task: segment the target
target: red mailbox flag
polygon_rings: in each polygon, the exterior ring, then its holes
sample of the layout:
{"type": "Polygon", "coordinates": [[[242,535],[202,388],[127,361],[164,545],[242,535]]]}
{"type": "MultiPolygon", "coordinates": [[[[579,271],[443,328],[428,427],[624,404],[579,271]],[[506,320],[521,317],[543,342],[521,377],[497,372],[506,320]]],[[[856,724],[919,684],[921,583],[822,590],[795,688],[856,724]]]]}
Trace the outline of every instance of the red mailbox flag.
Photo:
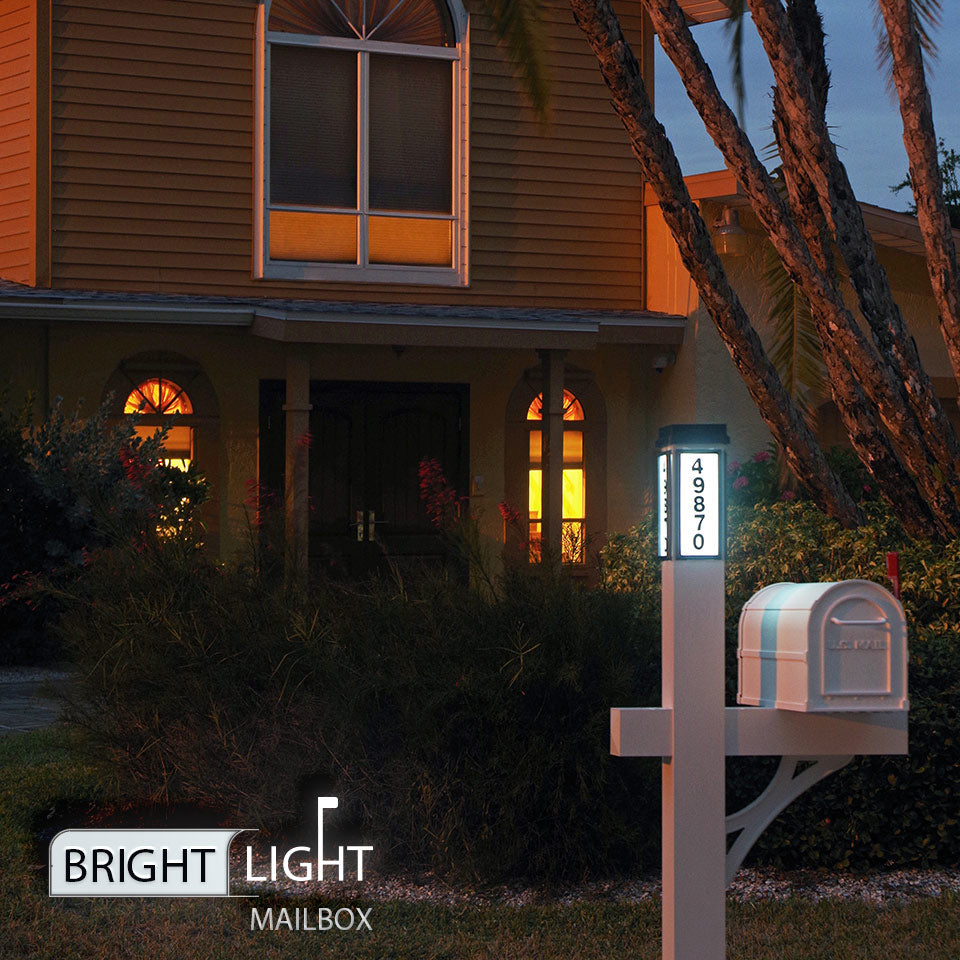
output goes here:
{"type": "Polygon", "coordinates": [[[887,552],[886,557],[886,573],[892,584],[892,591],[897,600],[900,600],[900,579],[899,556],[899,552],[887,552]]]}

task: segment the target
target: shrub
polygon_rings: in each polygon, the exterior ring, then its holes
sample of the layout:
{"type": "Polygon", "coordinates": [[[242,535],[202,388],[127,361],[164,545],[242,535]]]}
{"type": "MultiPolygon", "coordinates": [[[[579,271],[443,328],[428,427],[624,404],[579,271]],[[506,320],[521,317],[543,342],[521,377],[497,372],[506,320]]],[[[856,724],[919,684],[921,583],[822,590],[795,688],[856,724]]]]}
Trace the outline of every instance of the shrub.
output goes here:
{"type": "MultiPolygon", "coordinates": [[[[767,863],[865,868],[890,863],[960,862],[960,808],[955,791],[960,769],[958,699],[960,638],[960,541],[940,544],[910,540],[882,502],[862,503],[869,522],[854,530],[843,530],[806,499],[747,507],[730,507],[726,573],[727,703],[735,703],[737,627],[741,606],[761,587],[780,581],[810,582],[862,578],[885,584],[885,553],[893,549],[900,552],[902,601],[908,622],[910,722],[910,757],[860,757],[800,797],[764,832],[754,849],[754,857],[767,863]]],[[[603,555],[604,580],[609,589],[635,592],[643,609],[659,609],[659,573],[651,524],[611,541],[603,555]]],[[[734,811],[754,799],[768,783],[776,761],[749,759],[728,761],[728,810],[734,811]]]]}
{"type": "Polygon", "coordinates": [[[59,398],[44,421],[32,427],[29,403],[14,415],[5,400],[0,401],[0,473],[4,508],[0,518],[0,663],[38,662],[55,658],[58,650],[50,626],[56,614],[50,593],[36,590],[38,580],[58,584],[75,575],[91,551],[133,538],[141,541],[161,535],[195,538],[195,509],[206,498],[207,484],[195,471],[186,474],[158,463],[165,430],[145,441],[134,435],[134,418],[125,418],[110,426],[105,403],[92,417],[82,419],[77,411],[67,415],[59,398]]]}
{"type": "Polygon", "coordinates": [[[363,830],[392,861],[490,879],[522,873],[532,877],[577,877],[654,862],[656,851],[659,785],[648,764],[623,764],[608,756],[610,705],[652,702],[660,683],[655,626],[642,621],[628,596],[580,590],[564,578],[511,575],[495,594],[451,579],[422,577],[414,585],[382,580],[359,586],[320,582],[306,595],[242,570],[228,570],[167,544],[141,552],[107,551],[95,559],[67,609],[62,627],[81,672],[69,715],[89,731],[91,745],[111,762],[119,789],[125,794],[209,803],[234,809],[240,821],[274,825],[295,813],[299,789],[319,782],[342,797],[345,810],[363,821],[363,830]]]}
{"type": "Polygon", "coordinates": [[[580,590],[561,577],[513,574],[496,597],[435,582],[423,585],[415,597],[381,597],[372,617],[369,597],[362,600],[353,614],[357,629],[342,649],[353,683],[342,691],[334,747],[345,795],[402,859],[488,879],[517,874],[540,878],[580,877],[650,864],[656,859],[658,808],[659,783],[649,772],[656,764],[625,764],[609,756],[609,707],[618,704],[653,703],[659,685],[658,626],[639,618],[628,597],[580,590]]]}
{"type": "MultiPolygon", "coordinates": [[[[659,571],[651,528],[612,540],[603,554],[605,589],[585,592],[550,569],[513,570],[470,588],[454,575],[351,585],[321,581],[299,590],[253,565],[225,569],[177,540],[104,549],[69,590],[62,629],[78,664],[79,680],[69,715],[88,729],[90,744],[111,761],[118,788],[128,795],[204,802],[233,808],[240,822],[272,826],[296,814],[299,795],[334,792],[384,858],[490,880],[516,875],[560,879],[654,866],[658,855],[660,774],[658,761],[609,757],[609,707],[659,703],[659,571]]],[[[728,703],[735,698],[736,620],[743,601],[767,582],[882,576],[884,551],[901,548],[904,600],[910,622],[911,757],[860,759],[804,795],[762,836],[755,855],[767,862],[851,866],[957,860],[957,678],[959,546],[910,543],[879,505],[866,505],[872,522],[856,531],[841,531],[805,501],[732,510],[727,589],[728,703]]],[[[728,808],[734,810],[759,794],[772,772],[770,761],[747,759],[729,764],[728,808]]]]}
{"type": "Polygon", "coordinates": [[[94,556],[80,579],[58,594],[63,610],[58,630],[76,668],[75,683],[67,695],[66,718],[85,728],[92,754],[108,762],[115,788],[125,796],[152,800],[188,800],[231,807],[261,823],[272,814],[289,815],[294,808],[301,737],[294,702],[307,717],[312,703],[297,697],[302,685],[301,670],[307,673],[325,656],[321,620],[304,621],[295,598],[242,570],[229,573],[181,540],[109,547],[94,556]],[[274,790],[278,807],[267,807],[262,795],[274,790]]]}
{"type": "MultiPolygon", "coordinates": [[[[750,507],[799,500],[812,500],[811,493],[786,465],[775,443],[771,443],[769,447],[742,461],[730,461],[727,467],[727,494],[729,505],[750,507]]],[[[856,502],[876,501],[879,494],[866,469],[853,451],[847,447],[834,446],[826,452],[826,461],[856,502]]]]}

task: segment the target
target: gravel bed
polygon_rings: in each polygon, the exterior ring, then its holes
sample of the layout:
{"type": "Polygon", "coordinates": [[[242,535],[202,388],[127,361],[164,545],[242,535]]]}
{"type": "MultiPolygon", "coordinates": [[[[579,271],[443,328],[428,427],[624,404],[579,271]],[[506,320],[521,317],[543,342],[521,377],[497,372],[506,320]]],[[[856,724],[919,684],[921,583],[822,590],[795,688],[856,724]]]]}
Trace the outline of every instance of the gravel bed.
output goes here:
{"type": "MultiPolygon", "coordinates": [[[[580,902],[634,903],[660,898],[661,888],[659,875],[585,883],[573,886],[547,886],[516,883],[480,887],[467,884],[453,884],[430,873],[418,874],[381,874],[375,871],[365,872],[364,880],[296,882],[287,879],[244,883],[245,855],[238,850],[233,856],[233,892],[276,893],[291,897],[322,896],[340,900],[428,902],[446,906],[486,906],[567,905],[580,902]]],[[[960,893],[960,869],[893,870],[863,875],[850,875],[811,870],[784,871],[762,868],[740,869],[727,893],[736,902],[781,901],[794,898],[816,901],[830,899],[885,904],[938,896],[946,892],[960,893]]],[[[254,856],[254,875],[269,875],[264,858],[254,856]]]]}

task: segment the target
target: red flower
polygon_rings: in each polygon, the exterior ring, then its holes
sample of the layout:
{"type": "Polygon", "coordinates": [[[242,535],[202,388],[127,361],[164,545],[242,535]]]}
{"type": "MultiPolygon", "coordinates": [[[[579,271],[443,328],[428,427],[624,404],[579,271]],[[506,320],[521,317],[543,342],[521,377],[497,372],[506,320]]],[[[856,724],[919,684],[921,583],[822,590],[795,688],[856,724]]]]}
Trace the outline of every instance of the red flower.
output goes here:
{"type": "Polygon", "coordinates": [[[782,492],[781,496],[781,500],[786,501],[792,501],[796,499],[796,494],[793,490],[787,489],[782,492]]]}
{"type": "Polygon", "coordinates": [[[521,518],[520,512],[512,507],[503,500],[498,505],[498,509],[503,520],[507,523],[513,525],[519,523],[521,518]]]}
{"type": "Polygon", "coordinates": [[[753,461],[757,463],[764,462],[770,460],[772,455],[769,451],[760,451],[753,456],[753,461]]]}
{"type": "Polygon", "coordinates": [[[454,521],[459,518],[461,503],[467,498],[459,497],[444,475],[440,463],[435,459],[421,460],[418,469],[420,492],[420,497],[424,501],[428,518],[438,529],[448,522],[454,521]]]}
{"type": "Polygon", "coordinates": [[[733,489],[742,489],[748,486],[749,482],[748,478],[745,476],[739,476],[733,483],[733,489]]]}
{"type": "Polygon", "coordinates": [[[124,474],[135,489],[141,489],[142,481],[151,473],[152,465],[144,461],[138,452],[133,451],[129,445],[123,445],[119,452],[119,456],[124,474]]]}

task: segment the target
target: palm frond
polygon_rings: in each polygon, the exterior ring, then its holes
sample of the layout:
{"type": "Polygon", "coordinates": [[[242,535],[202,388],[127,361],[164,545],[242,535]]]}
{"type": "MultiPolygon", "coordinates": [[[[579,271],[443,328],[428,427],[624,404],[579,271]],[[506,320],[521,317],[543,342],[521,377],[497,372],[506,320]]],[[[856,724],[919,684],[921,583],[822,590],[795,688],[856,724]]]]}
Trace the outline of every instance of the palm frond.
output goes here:
{"type": "MultiPolygon", "coordinates": [[[[934,35],[942,23],[941,0],[912,0],[913,9],[916,17],[921,46],[924,56],[924,68],[931,73],[932,62],[937,58],[938,53],[934,35]]],[[[892,71],[892,55],[881,12],[876,0],[874,0],[874,28],[876,35],[876,56],[878,67],[884,76],[888,91],[894,96],[895,92],[892,71]]]]}
{"type": "Polygon", "coordinates": [[[518,70],[525,87],[525,91],[539,119],[545,122],[549,97],[549,81],[545,51],[545,33],[542,16],[542,0],[486,0],[484,6],[492,19],[495,31],[501,42],[505,44],[512,63],[518,70]]]}
{"type": "Polygon", "coordinates": [[[817,407],[824,397],[827,379],[820,341],[812,316],[809,303],[787,273],[772,246],[768,245],[765,252],[762,280],[768,306],[766,321],[772,332],[768,354],[778,373],[785,388],[810,426],[814,425],[817,407]]]}
{"type": "Polygon", "coordinates": [[[730,51],[729,56],[738,118],[742,128],[745,124],[744,117],[746,98],[743,57],[744,33],[744,17],[746,9],[746,0],[732,0],[729,4],[730,10],[730,15],[724,22],[724,29],[730,38],[730,51]]]}

